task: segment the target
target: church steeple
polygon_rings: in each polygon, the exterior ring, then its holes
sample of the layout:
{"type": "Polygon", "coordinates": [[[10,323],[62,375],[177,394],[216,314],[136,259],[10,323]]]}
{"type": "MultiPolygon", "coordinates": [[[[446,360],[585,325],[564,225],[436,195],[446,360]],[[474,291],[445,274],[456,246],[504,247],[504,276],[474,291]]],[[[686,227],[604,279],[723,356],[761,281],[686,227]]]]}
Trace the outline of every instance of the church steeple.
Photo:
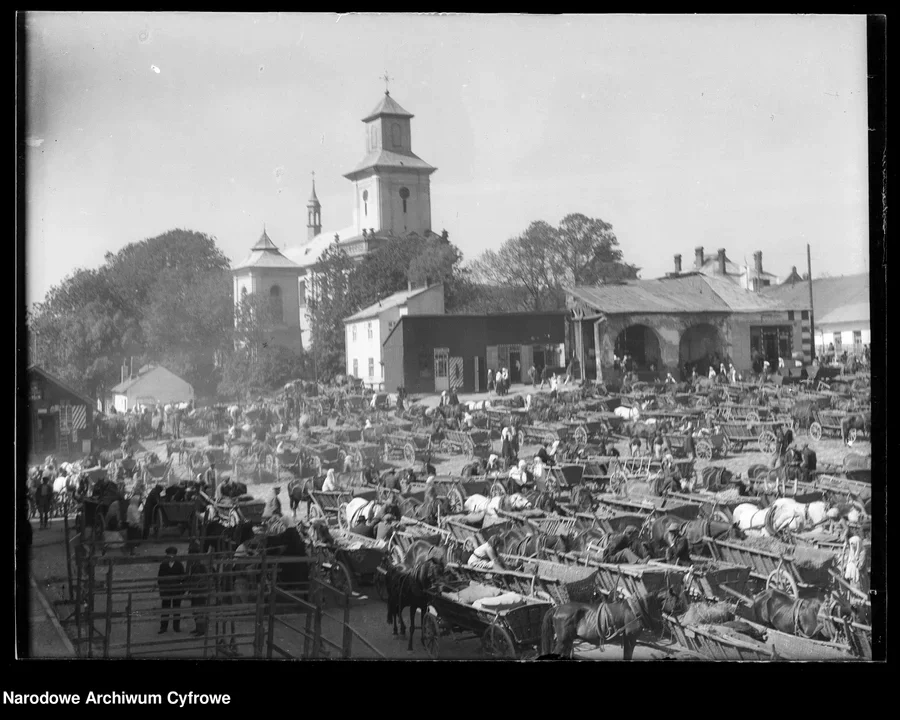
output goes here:
{"type": "Polygon", "coordinates": [[[308,240],[321,233],[322,226],[321,217],[321,206],[316,194],[315,187],[315,173],[313,170],[312,175],[312,192],[307,204],[308,218],[308,240]]]}

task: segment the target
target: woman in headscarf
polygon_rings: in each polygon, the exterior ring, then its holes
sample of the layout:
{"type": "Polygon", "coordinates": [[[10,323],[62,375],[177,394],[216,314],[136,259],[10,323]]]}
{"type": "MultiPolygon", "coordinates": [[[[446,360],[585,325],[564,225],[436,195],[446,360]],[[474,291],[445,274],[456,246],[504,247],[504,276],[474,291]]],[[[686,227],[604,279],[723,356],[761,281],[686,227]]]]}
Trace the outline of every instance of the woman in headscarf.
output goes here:
{"type": "Polygon", "coordinates": [[[323,492],[338,492],[340,488],[336,479],[335,473],[333,469],[328,469],[322,489],[323,492]]]}

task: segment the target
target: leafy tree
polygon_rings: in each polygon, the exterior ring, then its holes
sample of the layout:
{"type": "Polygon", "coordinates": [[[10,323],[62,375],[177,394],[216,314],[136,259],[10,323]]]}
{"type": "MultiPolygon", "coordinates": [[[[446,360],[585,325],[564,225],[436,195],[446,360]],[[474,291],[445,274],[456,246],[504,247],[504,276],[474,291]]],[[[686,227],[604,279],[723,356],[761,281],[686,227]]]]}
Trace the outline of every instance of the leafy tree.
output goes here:
{"type": "Polygon", "coordinates": [[[557,233],[557,241],[555,245],[559,263],[564,270],[566,282],[575,285],[591,285],[603,282],[636,278],[639,269],[635,266],[623,263],[621,251],[611,225],[600,219],[593,219],[577,213],[565,216],[560,223],[557,233]]]}
{"type": "Polygon", "coordinates": [[[316,266],[312,295],[307,304],[307,315],[310,321],[311,347],[315,376],[327,379],[342,373],[344,366],[345,344],[345,333],[343,319],[353,314],[358,307],[351,291],[351,278],[354,268],[352,261],[345,251],[338,244],[332,244],[322,253],[316,266]]]}

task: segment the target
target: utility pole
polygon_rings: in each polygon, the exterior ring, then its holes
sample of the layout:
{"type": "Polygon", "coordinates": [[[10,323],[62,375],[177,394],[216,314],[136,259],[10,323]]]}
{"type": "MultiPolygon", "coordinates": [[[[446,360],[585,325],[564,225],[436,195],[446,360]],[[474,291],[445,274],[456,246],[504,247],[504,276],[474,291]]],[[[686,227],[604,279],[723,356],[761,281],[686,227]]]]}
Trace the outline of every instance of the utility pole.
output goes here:
{"type": "Polygon", "coordinates": [[[811,355],[812,362],[816,360],[816,352],[815,331],[814,316],[813,293],[813,284],[811,268],[811,256],[810,245],[807,244],[808,285],[809,289],[809,295],[810,309],[809,314],[811,341],[812,344],[811,355]]]}

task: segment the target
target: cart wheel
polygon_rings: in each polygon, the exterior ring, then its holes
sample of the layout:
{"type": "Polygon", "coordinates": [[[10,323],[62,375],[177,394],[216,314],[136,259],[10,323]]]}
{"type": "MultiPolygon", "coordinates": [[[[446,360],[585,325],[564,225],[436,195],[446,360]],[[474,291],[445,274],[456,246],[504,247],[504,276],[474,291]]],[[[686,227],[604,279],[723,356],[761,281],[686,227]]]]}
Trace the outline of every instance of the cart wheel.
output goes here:
{"type": "Polygon", "coordinates": [[[610,489],[617,495],[622,495],[626,494],[627,486],[627,477],[624,472],[620,470],[617,470],[612,473],[609,482],[610,489]]]}
{"type": "Polygon", "coordinates": [[[464,510],[465,504],[464,506],[465,501],[461,491],[455,487],[451,487],[446,495],[449,502],[451,512],[455,514],[462,513],[464,510]]]}
{"type": "Polygon", "coordinates": [[[353,590],[352,578],[348,568],[343,562],[336,561],[331,563],[331,567],[329,571],[329,584],[342,594],[350,594],[353,590]]]}
{"type": "Polygon", "coordinates": [[[516,654],[515,645],[509,633],[503,628],[497,625],[490,625],[487,629],[482,637],[482,651],[486,659],[516,659],[516,654]]]}
{"type": "Polygon", "coordinates": [[[573,435],[576,443],[582,445],[587,444],[588,440],[588,429],[584,426],[578,426],[574,431],[573,435]]]}
{"type": "Polygon", "coordinates": [[[855,428],[851,428],[848,432],[847,437],[850,442],[856,442],[858,435],[858,430],[855,428]]]}
{"type": "Polygon", "coordinates": [[[489,494],[491,498],[506,495],[506,489],[501,482],[495,481],[491,486],[489,494]]]}
{"type": "Polygon", "coordinates": [[[808,431],[809,436],[814,440],[817,441],[821,440],[823,432],[822,426],[818,421],[813,421],[810,425],[808,431]]]}
{"type": "Polygon", "coordinates": [[[777,440],[773,432],[766,430],[760,434],[758,442],[760,450],[763,453],[771,456],[776,454],[778,450],[778,445],[777,440]]]}
{"type": "Polygon", "coordinates": [[[766,588],[779,590],[791,596],[796,599],[799,599],[799,589],[794,579],[788,571],[783,567],[779,567],[770,573],[766,581],[766,588]]]}
{"type": "Polygon", "coordinates": [[[422,618],[421,634],[423,643],[430,658],[438,660],[440,648],[440,632],[437,619],[431,613],[425,612],[422,618]]]}
{"type": "Polygon", "coordinates": [[[524,447],[526,438],[523,431],[519,430],[516,434],[518,445],[520,449],[524,447]]]}
{"type": "Polygon", "coordinates": [[[403,449],[404,460],[409,464],[413,464],[415,461],[415,447],[410,443],[406,443],[403,449]]]}
{"type": "Polygon", "coordinates": [[[376,571],[373,584],[377,596],[382,602],[386,602],[388,598],[387,580],[385,572],[376,571]]]}
{"type": "Polygon", "coordinates": [[[476,450],[474,442],[469,437],[464,445],[465,455],[466,459],[470,461],[474,459],[476,450]]]}
{"type": "Polygon", "coordinates": [[[695,449],[698,458],[704,460],[711,460],[713,455],[713,447],[707,440],[703,440],[698,441],[695,449]]]}
{"type": "Polygon", "coordinates": [[[346,512],[347,510],[347,503],[340,503],[338,510],[338,525],[342,530],[349,531],[349,523],[346,512]]]}
{"type": "Polygon", "coordinates": [[[760,422],[760,418],[757,412],[751,410],[746,416],[747,422],[752,425],[758,424],[760,422]]]}

